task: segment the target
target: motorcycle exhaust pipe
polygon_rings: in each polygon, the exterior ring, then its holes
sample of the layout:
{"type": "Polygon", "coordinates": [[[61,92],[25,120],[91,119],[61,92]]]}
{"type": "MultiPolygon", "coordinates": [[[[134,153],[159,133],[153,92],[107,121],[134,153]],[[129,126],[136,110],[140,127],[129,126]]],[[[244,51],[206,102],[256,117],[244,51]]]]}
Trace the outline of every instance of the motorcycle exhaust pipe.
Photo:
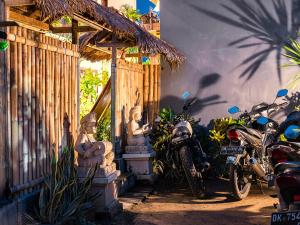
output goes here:
{"type": "Polygon", "coordinates": [[[266,179],[266,175],[264,170],[260,164],[259,164],[255,158],[251,158],[250,157],[249,162],[254,172],[261,178],[262,178],[266,179]]]}

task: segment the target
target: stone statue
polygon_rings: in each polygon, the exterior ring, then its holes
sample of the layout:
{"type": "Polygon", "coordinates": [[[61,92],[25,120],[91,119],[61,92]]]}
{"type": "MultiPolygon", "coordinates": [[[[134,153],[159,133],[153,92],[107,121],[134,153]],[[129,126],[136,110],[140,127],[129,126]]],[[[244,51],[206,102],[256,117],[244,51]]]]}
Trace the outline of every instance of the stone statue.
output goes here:
{"type": "Polygon", "coordinates": [[[150,129],[149,124],[148,124],[141,126],[139,124],[140,120],[141,122],[142,116],[141,107],[139,106],[134,106],[130,111],[129,121],[127,125],[127,144],[130,146],[142,146],[149,145],[149,140],[144,136],[150,132],[150,129]]]}
{"type": "Polygon", "coordinates": [[[95,113],[89,113],[80,121],[81,125],[80,132],[75,144],[75,149],[78,153],[78,162],[79,166],[86,167],[91,167],[98,163],[101,169],[111,165],[114,159],[114,153],[112,150],[112,144],[109,142],[97,141],[95,137],[97,129],[97,124],[96,117],[95,113]]]}
{"type": "Polygon", "coordinates": [[[129,121],[127,125],[127,144],[128,144],[125,148],[125,153],[122,157],[126,160],[127,171],[134,173],[137,177],[138,180],[146,180],[152,183],[154,179],[152,164],[153,157],[156,155],[152,148],[149,141],[149,137],[147,135],[151,130],[148,124],[142,126],[138,125],[142,118],[142,111],[140,106],[134,106],[130,111],[130,116],[129,121]]]}

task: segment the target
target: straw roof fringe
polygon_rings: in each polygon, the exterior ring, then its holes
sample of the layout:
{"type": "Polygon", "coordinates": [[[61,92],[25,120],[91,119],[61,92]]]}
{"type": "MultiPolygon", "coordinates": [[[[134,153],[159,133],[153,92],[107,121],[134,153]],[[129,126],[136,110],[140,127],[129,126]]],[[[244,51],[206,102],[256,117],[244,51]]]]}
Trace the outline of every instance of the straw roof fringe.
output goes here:
{"type": "MultiPolygon", "coordinates": [[[[164,41],[154,36],[132,21],[120,14],[117,10],[103,6],[92,0],[35,0],[37,7],[41,10],[42,18],[50,18],[51,21],[58,19],[64,15],[71,16],[75,13],[81,14],[87,18],[96,22],[107,28],[116,34],[118,39],[128,39],[134,42],[140,49],[143,53],[158,54],[162,54],[173,68],[184,62],[185,58],[176,48],[164,41]]],[[[91,50],[85,46],[88,44],[92,44],[96,42],[97,33],[91,32],[82,37],[80,45],[81,55],[92,61],[103,59],[99,57],[99,53],[96,54],[96,50],[91,50]]]]}

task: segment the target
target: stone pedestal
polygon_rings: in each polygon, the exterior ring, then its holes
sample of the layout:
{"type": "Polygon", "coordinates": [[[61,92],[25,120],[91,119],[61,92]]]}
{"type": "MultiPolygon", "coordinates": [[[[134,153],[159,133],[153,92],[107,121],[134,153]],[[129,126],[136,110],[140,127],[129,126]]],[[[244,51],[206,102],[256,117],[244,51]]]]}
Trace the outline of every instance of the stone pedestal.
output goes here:
{"type": "MultiPolygon", "coordinates": [[[[130,153],[123,154],[123,158],[125,159],[127,165],[127,169],[129,172],[133,172],[137,177],[138,180],[144,180],[148,181],[152,183],[154,180],[153,170],[152,163],[153,157],[155,156],[155,152],[151,151],[153,152],[137,153],[132,154],[134,153],[128,154],[130,153]]],[[[140,146],[135,146],[138,147],[142,147],[140,146]]]]}
{"type": "MultiPolygon", "coordinates": [[[[122,204],[118,201],[117,197],[118,195],[117,191],[116,180],[120,174],[120,170],[114,170],[113,172],[109,172],[109,170],[103,171],[105,170],[98,169],[98,170],[93,181],[93,184],[91,188],[91,194],[93,194],[97,192],[101,192],[101,196],[97,198],[94,204],[95,204],[95,210],[96,214],[104,215],[107,216],[112,217],[118,213],[122,210],[122,204]]],[[[79,166],[78,171],[78,175],[80,178],[80,175],[86,174],[86,170],[84,173],[85,168],[80,168],[79,166]]],[[[115,169],[115,165],[114,163],[114,167],[115,169]]]]}

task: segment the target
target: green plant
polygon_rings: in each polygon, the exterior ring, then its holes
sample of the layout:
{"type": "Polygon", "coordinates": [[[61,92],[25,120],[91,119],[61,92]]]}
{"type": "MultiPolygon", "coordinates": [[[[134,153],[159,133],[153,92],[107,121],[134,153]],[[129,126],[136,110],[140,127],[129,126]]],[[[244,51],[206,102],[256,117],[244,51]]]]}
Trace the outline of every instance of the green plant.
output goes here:
{"type": "Polygon", "coordinates": [[[102,118],[98,121],[97,131],[96,138],[99,141],[111,141],[111,116],[110,109],[107,111],[109,111],[108,115],[102,118]]]}
{"type": "Polygon", "coordinates": [[[97,98],[97,87],[100,86],[101,82],[100,75],[94,72],[90,69],[86,69],[82,75],[81,77],[80,84],[81,99],[80,100],[80,116],[82,117],[89,113],[93,106],[97,98]]]}
{"type": "MultiPolygon", "coordinates": [[[[290,38],[289,41],[290,39],[289,43],[284,46],[285,54],[282,54],[289,59],[289,63],[284,64],[283,66],[285,67],[298,66],[299,68],[300,64],[300,44],[297,40],[293,39],[290,38]]],[[[290,89],[294,89],[298,86],[300,79],[300,74],[298,73],[292,78],[288,85],[288,86],[290,89]]],[[[299,37],[299,34],[298,35],[299,37]]]]}
{"type": "Polygon", "coordinates": [[[213,122],[213,129],[209,131],[209,136],[211,140],[221,145],[227,142],[228,140],[226,134],[228,127],[233,124],[239,124],[244,125],[245,123],[245,121],[241,119],[234,119],[231,117],[227,117],[229,118],[223,118],[215,119],[213,122]]]}
{"type": "Polygon", "coordinates": [[[52,25],[55,26],[59,26],[70,25],[72,22],[72,18],[68,16],[64,16],[59,19],[52,22],[52,25]]]}
{"type": "Polygon", "coordinates": [[[108,81],[110,77],[109,72],[105,70],[103,70],[101,76],[100,80],[100,84],[103,88],[105,86],[108,81]]]}
{"type": "Polygon", "coordinates": [[[121,6],[120,11],[123,15],[133,21],[140,21],[142,15],[136,10],[134,8],[127,4],[125,4],[121,6]]]}
{"type": "Polygon", "coordinates": [[[0,41],[0,52],[3,51],[5,51],[8,47],[9,46],[8,42],[4,40],[5,41],[0,41]]]}
{"type": "Polygon", "coordinates": [[[207,154],[210,156],[210,162],[213,169],[214,175],[218,177],[226,177],[228,174],[226,163],[226,157],[222,155],[220,155],[220,149],[222,145],[226,145],[229,141],[226,134],[229,126],[234,124],[238,124],[245,125],[245,121],[242,119],[234,119],[231,117],[227,117],[229,118],[220,118],[213,120],[213,129],[209,130],[209,133],[207,138],[200,143],[203,143],[203,148],[206,149],[207,154]]]}
{"type": "Polygon", "coordinates": [[[45,178],[44,184],[41,190],[39,200],[39,208],[37,211],[37,220],[43,224],[53,224],[51,225],[65,224],[73,220],[78,221],[79,218],[84,217],[85,210],[91,209],[93,200],[99,196],[99,192],[93,195],[88,194],[98,165],[90,169],[85,179],[79,182],[77,175],[76,169],[74,166],[74,152],[73,148],[69,149],[65,147],[57,160],[54,150],[52,154],[51,167],[51,174],[45,178]]]}

